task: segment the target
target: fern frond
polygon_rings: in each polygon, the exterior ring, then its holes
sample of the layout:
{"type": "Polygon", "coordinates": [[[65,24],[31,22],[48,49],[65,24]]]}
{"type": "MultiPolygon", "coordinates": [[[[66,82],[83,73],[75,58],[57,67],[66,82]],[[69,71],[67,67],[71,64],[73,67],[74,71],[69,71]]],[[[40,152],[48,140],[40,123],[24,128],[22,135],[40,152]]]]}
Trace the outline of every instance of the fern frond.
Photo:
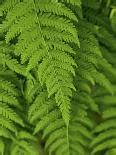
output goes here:
{"type": "Polygon", "coordinates": [[[116,151],[116,149],[114,148],[110,149],[109,151],[107,151],[106,155],[115,155],[116,151]]]}
{"type": "Polygon", "coordinates": [[[1,9],[3,13],[5,13],[13,8],[16,4],[20,2],[20,0],[5,0],[3,4],[2,5],[1,9]]]}
{"type": "Polygon", "coordinates": [[[111,83],[105,75],[101,73],[97,72],[93,72],[93,75],[95,79],[96,83],[97,83],[102,86],[106,88],[109,92],[109,93],[113,94],[112,85],[111,83]]]}
{"type": "MultiPolygon", "coordinates": [[[[17,76],[16,78],[16,74],[9,70],[4,67],[0,70],[0,138],[4,137],[3,138],[7,141],[7,139],[12,140],[18,132],[18,128],[23,127],[24,127],[24,124],[22,119],[20,115],[20,111],[22,110],[21,104],[19,100],[20,95],[21,97],[20,87],[18,81],[19,83],[17,76]]],[[[10,142],[11,144],[11,141],[10,142]]],[[[6,144],[5,145],[6,147],[6,144]]]]}
{"type": "Polygon", "coordinates": [[[4,69],[2,65],[2,69],[0,66],[0,79],[4,81],[4,80],[9,82],[13,84],[17,87],[20,88],[20,83],[16,74],[17,73],[15,73],[7,68],[5,67],[4,69]]]}
{"type": "Polygon", "coordinates": [[[55,11],[49,6],[47,2],[45,3],[43,7],[36,5],[37,4],[29,0],[28,4],[27,1],[18,3],[7,13],[5,22],[3,24],[3,28],[6,33],[6,41],[7,43],[17,36],[18,36],[18,41],[16,45],[15,53],[18,53],[18,55],[21,55],[21,60],[22,64],[27,63],[27,72],[28,72],[38,65],[38,72],[39,78],[42,84],[46,84],[49,95],[50,96],[55,94],[55,98],[57,103],[61,110],[64,120],[68,123],[69,119],[70,103],[70,97],[69,93],[74,89],[73,82],[69,82],[70,78],[74,72],[74,67],[76,65],[71,55],[64,53],[69,51],[68,46],[72,52],[73,50],[69,43],[72,42],[76,43],[76,45],[79,45],[78,35],[74,25],[72,19],[77,21],[76,17],[72,11],[64,5],[58,2],[54,2],[55,5],[62,6],[58,9],[62,10],[60,13],[56,9],[55,11]],[[58,33],[60,37],[55,40],[53,34],[51,30],[52,28],[58,33]],[[66,72],[69,77],[66,82],[65,76],[63,72],[66,72]],[[43,74],[49,74],[49,79],[44,78],[43,74]],[[46,38],[44,31],[47,30],[49,34],[46,38]],[[58,40],[61,42],[61,46],[56,46],[58,40]],[[50,49],[52,46],[56,47],[56,51],[50,49]],[[37,9],[38,6],[40,8],[38,13],[37,9]],[[50,36],[49,41],[47,37],[50,36]],[[63,44],[66,42],[67,46],[63,44]],[[49,86],[48,80],[51,84],[49,86]],[[62,79],[60,78],[64,75],[62,79]],[[30,37],[27,36],[30,34],[30,37]],[[47,73],[45,70],[46,67],[47,73]],[[37,63],[42,62],[39,64],[37,63]]]}
{"type": "MultiPolygon", "coordinates": [[[[8,78],[4,75],[5,71],[1,71],[0,76],[0,101],[12,106],[16,107],[20,109],[21,109],[21,106],[19,100],[18,100],[21,94],[20,92],[14,83],[11,83],[14,81],[10,81],[10,78],[9,80],[10,76],[10,74],[8,78]]],[[[14,78],[13,75],[11,78],[14,78]]],[[[6,72],[8,72],[7,70],[6,72]]]]}
{"type": "Polygon", "coordinates": [[[98,27],[97,35],[98,35],[100,42],[102,42],[105,46],[114,51],[116,50],[116,44],[115,37],[110,33],[109,32],[107,29],[100,27],[98,27]]]}
{"type": "Polygon", "coordinates": [[[77,21],[77,18],[71,10],[66,7],[63,7],[65,6],[61,3],[52,2],[50,3],[39,2],[35,5],[37,6],[37,11],[41,11],[41,12],[54,14],[60,16],[64,16],[70,19],[71,20],[77,21]]]}
{"type": "Polygon", "coordinates": [[[0,80],[0,87],[9,93],[13,94],[15,96],[19,96],[19,92],[11,82],[4,80],[0,80]]]}
{"type": "Polygon", "coordinates": [[[0,108],[1,106],[0,110],[0,114],[9,119],[15,122],[16,123],[21,124],[19,125],[24,126],[24,124],[21,118],[11,109],[5,104],[4,105],[1,101],[0,104],[0,108]]]}
{"type": "Polygon", "coordinates": [[[116,126],[115,121],[115,108],[116,102],[115,83],[115,62],[113,61],[113,57],[114,57],[112,52],[115,48],[115,45],[113,45],[115,41],[114,40],[112,33],[109,33],[109,30],[103,29],[101,27],[99,32],[98,33],[98,38],[101,45],[101,50],[104,56],[111,64],[112,65],[108,65],[106,60],[103,60],[100,65],[104,66],[103,67],[104,72],[113,84],[112,88],[113,94],[112,96],[107,94],[109,93],[103,90],[100,90],[95,93],[96,94],[95,97],[96,102],[100,105],[101,113],[101,120],[94,130],[95,134],[95,138],[93,139],[91,144],[90,145],[91,150],[92,148],[91,154],[95,154],[99,153],[100,155],[103,151],[105,155],[114,154],[115,154],[116,142],[116,137],[115,132],[116,126]],[[109,35],[110,41],[112,41],[107,44],[107,40],[106,35],[109,35]],[[100,36],[102,36],[102,40],[101,38],[100,36]],[[109,74],[110,72],[111,76],[109,74]],[[102,45],[104,44],[105,46],[102,45]],[[102,102],[102,106],[101,104],[102,102]],[[101,31],[102,30],[104,31],[101,31]]]}
{"type": "Polygon", "coordinates": [[[10,94],[6,93],[8,92],[2,91],[0,93],[0,102],[3,102],[7,104],[18,108],[21,109],[21,106],[19,102],[16,97],[9,93],[10,94]]]}
{"type": "Polygon", "coordinates": [[[0,126],[0,136],[8,139],[13,139],[13,136],[9,130],[2,126],[0,126]]]}
{"type": "Polygon", "coordinates": [[[65,125],[63,121],[61,120],[63,119],[57,119],[56,121],[52,122],[45,128],[42,138],[46,138],[44,137],[48,136],[54,131],[58,129],[59,129],[64,126],[65,128],[65,125]]]}
{"type": "Polygon", "coordinates": [[[102,103],[105,105],[110,106],[115,106],[116,104],[116,96],[115,95],[111,96],[109,95],[105,95],[107,96],[100,97],[96,97],[95,99],[97,103],[101,102],[102,103]]]}
{"type": "Polygon", "coordinates": [[[43,131],[42,140],[46,139],[45,148],[46,149],[48,150],[50,154],[55,153],[53,154],[59,155],[64,153],[65,154],[73,154],[74,152],[80,154],[85,154],[85,153],[87,150],[88,144],[90,140],[91,142],[92,136],[92,135],[90,131],[94,126],[94,123],[87,117],[85,116],[86,111],[82,117],[79,112],[78,115],[75,115],[74,119],[72,114],[73,121],[72,119],[70,122],[69,127],[68,129],[61,117],[61,113],[60,113],[57,115],[58,110],[55,104],[55,101],[50,99],[47,99],[45,94],[42,92],[43,98],[44,96],[46,100],[41,101],[41,97],[39,94],[38,102],[36,103],[37,107],[35,110],[35,108],[33,109],[33,103],[30,107],[30,111],[32,107],[33,111],[33,113],[31,113],[30,118],[29,116],[31,122],[35,127],[36,125],[35,129],[34,134],[39,133],[37,132],[43,131]],[[78,149],[76,149],[77,147],[75,146],[78,146],[78,149]],[[78,138],[75,136],[78,135],[78,138]],[[40,101],[39,99],[40,97],[40,101]],[[75,127],[76,125],[76,129],[75,127]]]}
{"type": "Polygon", "coordinates": [[[90,96],[86,93],[82,92],[84,93],[79,93],[79,96],[78,94],[73,97],[73,98],[79,102],[79,104],[85,104],[88,108],[89,109],[95,112],[98,112],[99,110],[98,106],[97,105],[91,96],[90,96]]]}
{"type": "Polygon", "coordinates": [[[113,72],[113,67],[108,63],[106,59],[103,58],[102,53],[100,50],[99,44],[94,34],[90,24],[88,23],[87,22],[86,27],[84,23],[86,22],[83,20],[81,20],[79,24],[79,29],[80,45],[79,54],[77,51],[77,55],[76,59],[78,67],[77,74],[81,79],[86,80],[89,82],[93,85],[98,84],[103,87],[107,89],[106,90],[110,91],[108,92],[112,94],[113,94],[112,85],[108,78],[107,77],[104,73],[100,72],[100,64],[99,60],[100,60],[105,63],[102,63],[102,66],[105,71],[106,65],[105,67],[106,63],[109,68],[110,65],[110,71],[112,70],[113,72]],[[103,66],[104,64],[104,68],[103,66]]]}
{"type": "Polygon", "coordinates": [[[78,86],[79,90],[80,90],[89,94],[91,94],[91,88],[88,83],[88,82],[84,80],[80,81],[82,80],[76,80],[74,81],[78,82],[78,86]]]}
{"type": "Polygon", "coordinates": [[[76,29],[72,28],[75,26],[71,23],[70,22],[70,21],[64,19],[60,17],[60,19],[58,16],[58,18],[55,16],[50,15],[52,16],[49,15],[49,14],[45,14],[42,16],[38,16],[39,20],[41,24],[41,26],[45,26],[52,27],[56,29],[60,29],[58,30],[63,31],[67,33],[72,34],[72,35],[75,39],[75,41],[76,39],[78,43],[78,41],[76,29]]]}
{"type": "Polygon", "coordinates": [[[115,137],[116,135],[116,129],[111,129],[109,130],[99,134],[99,136],[94,139],[94,142],[93,140],[90,146],[92,147],[106,140],[107,139],[112,138],[110,137],[115,137]]]}
{"type": "Polygon", "coordinates": [[[6,128],[7,129],[8,129],[12,132],[16,134],[17,134],[17,129],[13,123],[13,122],[8,119],[4,116],[0,115],[1,116],[0,120],[0,124],[1,126],[6,128]]]}
{"type": "Polygon", "coordinates": [[[10,68],[11,70],[16,72],[17,73],[22,74],[20,75],[25,75],[25,67],[20,65],[16,59],[12,59],[10,55],[5,55],[7,54],[0,53],[0,57],[1,61],[0,64],[8,66],[9,70],[10,68]]]}
{"type": "Polygon", "coordinates": [[[37,96],[33,102],[33,103],[29,108],[28,115],[29,121],[31,117],[32,118],[35,112],[37,112],[42,105],[46,102],[47,98],[47,93],[43,92],[40,92],[39,96],[38,94],[37,96]]]}
{"type": "Polygon", "coordinates": [[[31,141],[31,140],[37,142],[37,138],[33,136],[33,135],[26,131],[20,131],[17,136],[18,139],[27,139],[31,141]]]}
{"type": "Polygon", "coordinates": [[[46,127],[49,123],[50,122],[54,121],[57,117],[58,119],[60,115],[60,112],[57,110],[52,111],[50,114],[49,114],[44,117],[43,118],[40,122],[38,122],[34,131],[34,135],[35,134],[41,130],[45,128],[43,127],[46,127]],[[48,116],[49,116],[49,117],[48,118],[48,116]]]}
{"type": "MultiPolygon", "coordinates": [[[[55,103],[54,99],[48,99],[47,96],[47,92],[41,92],[35,100],[34,103],[30,106],[29,113],[29,119],[31,123],[35,126],[34,133],[35,134],[41,131],[43,131],[43,134],[42,139],[48,139],[46,143],[45,148],[51,150],[49,151],[54,152],[57,147],[58,147],[57,143],[58,138],[59,138],[62,134],[64,138],[64,142],[67,146],[68,148],[67,139],[67,129],[65,124],[61,117],[61,113],[55,103]],[[56,146],[52,146],[54,141],[55,145],[56,146]],[[53,136],[52,132],[53,132],[55,136],[53,136]],[[62,132],[64,128],[64,130],[63,134],[62,132]],[[60,129],[61,127],[61,131],[60,129]],[[58,133],[60,134],[57,134],[58,133]]],[[[60,146],[61,144],[58,141],[58,143],[60,146]]]]}
{"type": "Polygon", "coordinates": [[[95,153],[108,148],[108,149],[112,149],[110,148],[116,147],[116,142],[115,144],[116,139],[114,138],[115,139],[111,138],[113,139],[108,140],[100,145],[99,145],[92,151],[92,155],[96,154],[95,153]]]}
{"type": "Polygon", "coordinates": [[[32,123],[36,120],[43,116],[43,115],[49,111],[53,110],[55,108],[54,103],[54,101],[49,101],[51,102],[46,103],[46,108],[45,106],[41,107],[43,106],[39,107],[39,108],[43,110],[39,111],[39,109],[36,111],[35,112],[34,116],[31,117],[30,122],[32,123]]]}
{"type": "Polygon", "coordinates": [[[15,155],[24,153],[22,154],[26,155],[28,154],[30,155],[34,155],[32,154],[37,155],[39,154],[39,152],[37,144],[38,140],[37,142],[37,138],[36,138],[29,132],[24,129],[19,129],[19,131],[18,131],[16,136],[12,138],[12,141],[10,146],[9,149],[10,154],[15,155]]]}
{"type": "Polygon", "coordinates": [[[26,141],[22,140],[21,141],[19,140],[20,141],[16,140],[18,141],[14,142],[13,147],[12,145],[13,149],[11,147],[11,152],[9,152],[13,155],[15,155],[19,153],[22,154],[23,153],[25,155],[27,154],[32,155],[38,155],[38,151],[36,150],[35,149],[33,146],[34,145],[26,141]]]}
{"type": "MultiPolygon", "coordinates": [[[[92,149],[92,154],[96,154],[98,152],[102,152],[102,151],[106,152],[107,155],[109,151],[110,152],[111,149],[116,147],[116,142],[115,144],[116,139],[115,130],[116,127],[115,120],[116,122],[115,117],[116,117],[115,110],[115,104],[110,104],[110,101],[112,98],[113,100],[113,96],[110,96],[110,100],[109,100],[107,100],[104,102],[102,103],[106,106],[101,109],[103,109],[102,116],[102,120],[98,126],[94,129],[94,131],[97,136],[97,137],[94,138],[90,146],[92,149]],[[109,103],[107,102],[109,101],[109,103]]],[[[102,102],[102,100],[98,100],[101,102],[102,102]]],[[[107,94],[106,97],[107,99],[107,94]]],[[[115,101],[114,103],[116,103],[115,101]]]]}
{"type": "Polygon", "coordinates": [[[115,0],[110,1],[100,0],[99,2],[96,0],[91,1],[89,0],[1,0],[0,3],[0,154],[4,155],[8,154],[13,155],[61,155],[116,155],[116,97],[116,64],[115,55],[116,46],[114,25],[115,11],[116,6],[114,3],[115,0]]]}

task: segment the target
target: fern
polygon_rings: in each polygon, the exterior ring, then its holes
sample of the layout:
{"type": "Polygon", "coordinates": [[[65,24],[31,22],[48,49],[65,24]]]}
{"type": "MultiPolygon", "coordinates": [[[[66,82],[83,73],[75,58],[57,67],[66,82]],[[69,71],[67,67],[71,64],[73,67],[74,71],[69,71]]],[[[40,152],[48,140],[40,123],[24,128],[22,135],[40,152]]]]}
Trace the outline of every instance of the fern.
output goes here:
{"type": "MultiPolygon", "coordinates": [[[[39,74],[38,74],[41,84],[46,84],[49,96],[55,94],[56,101],[62,112],[63,117],[66,122],[70,121],[69,120],[70,101],[69,97],[70,97],[69,93],[74,89],[75,91],[71,78],[71,74],[75,75],[73,66],[76,66],[76,64],[69,54],[68,55],[67,47],[71,48],[68,42],[64,39],[65,37],[66,36],[62,36],[62,40],[56,40],[61,42],[61,46],[63,46],[64,42],[68,44],[65,50],[65,46],[64,44],[64,49],[62,52],[62,47],[58,46],[55,51],[52,47],[56,45],[57,42],[52,38],[52,34],[48,37],[50,37],[49,40],[44,36],[44,32],[47,27],[47,32],[49,32],[51,27],[52,28],[57,32],[60,34],[63,31],[67,36],[69,41],[71,40],[70,35],[74,38],[76,44],[80,44],[79,43],[77,35],[76,30],[71,22],[72,18],[76,20],[77,20],[75,15],[64,5],[61,6],[65,8],[64,9],[63,13],[58,13],[58,12],[54,14],[54,10],[50,10],[50,6],[46,3],[46,7],[41,10],[37,12],[38,5],[36,6],[33,1],[28,2],[30,3],[25,2],[21,2],[16,4],[12,10],[7,13],[6,20],[3,24],[3,31],[7,31],[6,36],[6,41],[7,43],[18,35],[19,35],[18,40],[16,44],[15,53],[19,55],[21,55],[21,60],[22,64],[26,63],[27,61],[27,72],[28,72],[35,67],[39,62],[38,70],[39,74]],[[51,14],[47,12],[46,14],[46,8],[52,12],[52,14],[51,14]],[[62,15],[67,17],[70,19],[63,18],[62,19],[62,15]],[[45,79],[47,73],[49,77],[50,78],[45,79]],[[60,77],[64,76],[65,81],[60,77]],[[68,91],[67,92],[62,89],[67,89],[68,91]],[[59,62],[60,61],[63,63],[59,64],[59,62]],[[67,15],[71,13],[71,16],[67,15]],[[26,11],[21,11],[21,10],[25,10],[26,11]],[[30,34],[30,37],[27,36],[30,34]],[[48,40],[49,42],[49,47],[48,44],[48,40]],[[25,23],[23,22],[21,21],[25,21],[25,23]],[[66,82],[66,78],[68,78],[67,80],[66,82]],[[28,27],[25,26],[28,25],[28,27]],[[19,18],[18,20],[16,19],[19,18]]],[[[56,3],[56,5],[60,5],[60,3],[56,3]]]]}
{"type": "Polygon", "coordinates": [[[116,6],[115,1],[93,0],[33,0],[1,0],[0,3],[0,155],[7,155],[74,155],[116,155],[116,67],[115,52],[116,48],[115,11],[116,6]]]}
{"type": "Polygon", "coordinates": [[[34,133],[35,134],[40,133],[42,130],[42,140],[46,139],[45,149],[47,149],[51,155],[53,153],[60,155],[58,154],[72,154],[76,153],[80,154],[84,154],[87,148],[89,140],[93,139],[92,138],[92,135],[90,131],[89,133],[89,129],[92,129],[94,125],[94,124],[87,116],[86,118],[86,113],[83,108],[80,107],[80,112],[82,113],[83,113],[83,111],[85,116],[79,116],[79,113],[75,114],[75,118],[70,122],[69,128],[68,129],[61,117],[61,113],[56,106],[55,101],[52,99],[47,99],[47,95],[46,92],[41,92],[37,97],[29,109],[29,117],[30,123],[31,123],[35,126],[34,133]],[[85,121],[83,121],[83,118],[85,118],[85,121]],[[78,135],[78,140],[76,136],[76,135],[78,135]],[[74,127],[76,126],[77,128],[74,127]]]}
{"type": "Polygon", "coordinates": [[[17,136],[15,140],[13,142],[10,149],[11,150],[11,154],[13,155],[20,154],[24,153],[22,154],[26,154],[33,155],[31,154],[37,155],[38,153],[38,151],[34,144],[38,143],[37,142],[37,139],[29,133],[25,131],[20,131],[17,136]]]}
{"type": "MultiPolygon", "coordinates": [[[[90,146],[92,149],[92,153],[90,154],[95,154],[104,152],[105,155],[110,154],[115,154],[115,116],[115,102],[116,104],[115,95],[115,64],[111,59],[113,60],[113,53],[112,53],[115,49],[115,41],[114,37],[112,33],[109,33],[109,29],[107,28],[103,28],[103,24],[101,27],[97,27],[97,32],[96,32],[99,42],[101,45],[101,50],[103,53],[103,54],[111,64],[111,65],[106,67],[105,67],[107,71],[105,73],[113,83],[114,87],[113,85],[114,94],[111,96],[106,93],[108,92],[102,91],[98,91],[95,93],[95,99],[98,103],[98,104],[102,103],[102,107],[100,104],[101,110],[101,119],[100,124],[98,124],[94,130],[94,132],[96,136],[93,140],[90,146]],[[109,67],[111,67],[112,64],[112,68],[114,68],[114,69],[113,73],[109,67]],[[107,37],[111,39],[110,40],[107,45],[107,37]],[[108,55],[106,54],[110,53],[111,54],[110,56],[112,57],[107,57],[108,55]],[[108,76],[110,75],[107,73],[109,73],[113,76],[108,76]],[[108,52],[109,51],[111,52],[108,52]]],[[[102,63],[104,63],[103,61],[102,63]]]]}

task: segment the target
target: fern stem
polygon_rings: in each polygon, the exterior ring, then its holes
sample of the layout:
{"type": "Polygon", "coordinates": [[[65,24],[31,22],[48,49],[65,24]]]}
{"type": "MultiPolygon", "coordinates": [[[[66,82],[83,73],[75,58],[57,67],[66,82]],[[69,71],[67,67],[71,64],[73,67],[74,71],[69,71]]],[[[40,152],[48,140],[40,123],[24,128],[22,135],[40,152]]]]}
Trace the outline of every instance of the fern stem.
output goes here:
{"type": "Polygon", "coordinates": [[[68,151],[68,155],[70,155],[70,149],[69,146],[70,148],[69,141],[69,125],[67,125],[67,139],[68,151]]]}

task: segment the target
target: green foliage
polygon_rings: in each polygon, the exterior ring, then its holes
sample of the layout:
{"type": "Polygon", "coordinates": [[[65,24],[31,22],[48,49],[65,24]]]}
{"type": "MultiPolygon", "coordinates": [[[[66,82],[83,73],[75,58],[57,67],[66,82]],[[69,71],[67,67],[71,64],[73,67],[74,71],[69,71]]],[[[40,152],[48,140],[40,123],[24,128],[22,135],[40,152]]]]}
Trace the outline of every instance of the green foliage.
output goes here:
{"type": "Polygon", "coordinates": [[[116,155],[116,52],[116,5],[115,0],[48,0],[1,0],[0,3],[0,155],[86,155],[116,155]]]}

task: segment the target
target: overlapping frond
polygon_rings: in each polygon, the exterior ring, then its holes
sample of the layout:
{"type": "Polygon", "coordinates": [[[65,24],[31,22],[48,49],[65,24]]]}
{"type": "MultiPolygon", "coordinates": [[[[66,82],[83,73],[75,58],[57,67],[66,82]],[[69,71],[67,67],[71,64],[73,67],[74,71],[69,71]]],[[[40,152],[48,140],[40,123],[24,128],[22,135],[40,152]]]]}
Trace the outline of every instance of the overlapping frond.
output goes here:
{"type": "MultiPolygon", "coordinates": [[[[42,139],[46,139],[47,137],[47,143],[46,141],[45,147],[48,151],[49,149],[50,154],[56,151],[56,149],[62,144],[59,142],[63,141],[62,142],[67,145],[67,150],[68,148],[67,133],[67,128],[62,118],[61,113],[56,104],[54,99],[48,99],[46,90],[45,92],[40,92],[36,98],[35,99],[31,106],[30,105],[28,116],[30,123],[34,125],[35,127],[34,131],[34,135],[40,133],[42,130],[43,134],[42,139]]],[[[67,154],[69,154],[68,150],[67,151],[67,154]]]]}
{"type": "Polygon", "coordinates": [[[1,79],[0,90],[0,113],[1,117],[0,118],[0,122],[1,126],[5,127],[12,131],[16,133],[17,132],[16,125],[17,124],[22,125],[20,126],[24,126],[23,122],[22,120],[13,107],[16,107],[18,111],[18,108],[20,112],[21,108],[21,104],[19,100],[20,93],[19,95],[18,90],[14,84],[10,82],[10,80],[8,81],[3,79],[1,75],[0,77],[1,79]]]}
{"type": "Polygon", "coordinates": [[[1,0],[0,3],[0,154],[5,155],[78,155],[116,155],[116,68],[116,44],[115,15],[116,7],[115,0],[110,1],[100,0],[40,0],[1,0]]]}
{"type": "Polygon", "coordinates": [[[15,139],[14,139],[10,148],[10,154],[12,155],[16,155],[20,154],[27,155],[27,154],[32,155],[37,155],[39,154],[39,150],[37,148],[37,139],[33,136],[29,132],[21,130],[17,135],[15,139]]]}
{"type": "MultiPolygon", "coordinates": [[[[69,155],[76,154],[78,153],[79,155],[83,154],[84,155],[86,151],[90,151],[88,149],[88,144],[91,140],[92,138],[92,134],[90,130],[94,127],[94,123],[87,115],[86,111],[83,106],[80,105],[80,109],[78,106],[78,112],[75,110],[76,111],[72,113],[72,118],[71,120],[68,129],[67,127],[61,116],[61,113],[57,107],[54,99],[48,99],[47,96],[47,92],[41,92],[37,97],[30,107],[28,115],[30,123],[34,125],[35,126],[34,133],[35,134],[41,133],[42,131],[42,141],[46,140],[45,147],[45,148],[49,153],[50,154],[62,155],[63,154],[69,155]]],[[[76,109],[77,104],[72,109],[76,109]]]]}
{"type": "Polygon", "coordinates": [[[96,39],[94,34],[91,29],[91,24],[89,29],[89,23],[85,25],[84,26],[85,21],[81,21],[79,27],[80,46],[79,53],[77,50],[77,56],[76,61],[77,59],[77,64],[79,67],[79,69],[77,71],[77,75],[78,75],[82,78],[87,80],[88,81],[93,85],[95,85],[95,83],[99,84],[101,86],[106,88],[109,92],[109,93],[113,93],[111,84],[109,80],[106,76],[106,75],[101,72],[100,72],[99,68],[100,64],[99,60],[104,61],[103,65],[101,66],[105,68],[105,64],[110,66],[110,70],[113,70],[112,66],[105,60],[104,59],[100,50],[100,48],[97,39],[96,39]]]}
{"type": "Polygon", "coordinates": [[[115,143],[116,139],[115,133],[116,125],[115,123],[116,119],[116,104],[115,93],[114,96],[110,96],[110,98],[107,94],[103,94],[105,95],[102,95],[102,97],[98,97],[96,95],[96,99],[98,98],[98,100],[97,101],[102,104],[102,115],[101,122],[94,130],[94,134],[95,132],[96,136],[93,140],[90,146],[91,146],[92,150],[92,154],[96,154],[97,152],[101,152],[103,151],[107,153],[105,154],[109,154],[109,153],[114,151],[111,149],[116,147],[116,141],[115,143]]]}
{"type": "MultiPolygon", "coordinates": [[[[100,108],[101,114],[99,122],[95,129],[93,130],[95,135],[95,137],[90,145],[91,150],[92,149],[91,153],[92,155],[97,154],[113,155],[115,154],[116,142],[116,138],[115,133],[116,125],[115,121],[116,117],[116,93],[115,89],[116,81],[116,71],[115,67],[116,61],[114,61],[115,42],[115,37],[111,30],[110,32],[109,25],[110,26],[111,26],[108,21],[110,19],[104,18],[102,18],[103,22],[107,25],[109,24],[108,27],[101,23],[99,25],[99,22],[96,23],[97,27],[96,35],[99,42],[101,51],[105,59],[108,59],[106,60],[101,62],[100,65],[104,66],[103,67],[101,70],[108,78],[113,84],[112,88],[113,92],[113,95],[109,95],[107,91],[105,91],[102,89],[95,89],[95,92],[93,93],[94,99],[99,106],[100,108]],[[108,64],[107,61],[109,63],[109,66],[108,64]],[[109,42],[108,40],[109,38],[109,42]]],[[[102,15],[102,17],[106,16],[106,14],[104,14],[108,12],[103,12],[102,15]]],[[[99,18],[101,22],[101,18],[99,16],[99,18]]]]}

